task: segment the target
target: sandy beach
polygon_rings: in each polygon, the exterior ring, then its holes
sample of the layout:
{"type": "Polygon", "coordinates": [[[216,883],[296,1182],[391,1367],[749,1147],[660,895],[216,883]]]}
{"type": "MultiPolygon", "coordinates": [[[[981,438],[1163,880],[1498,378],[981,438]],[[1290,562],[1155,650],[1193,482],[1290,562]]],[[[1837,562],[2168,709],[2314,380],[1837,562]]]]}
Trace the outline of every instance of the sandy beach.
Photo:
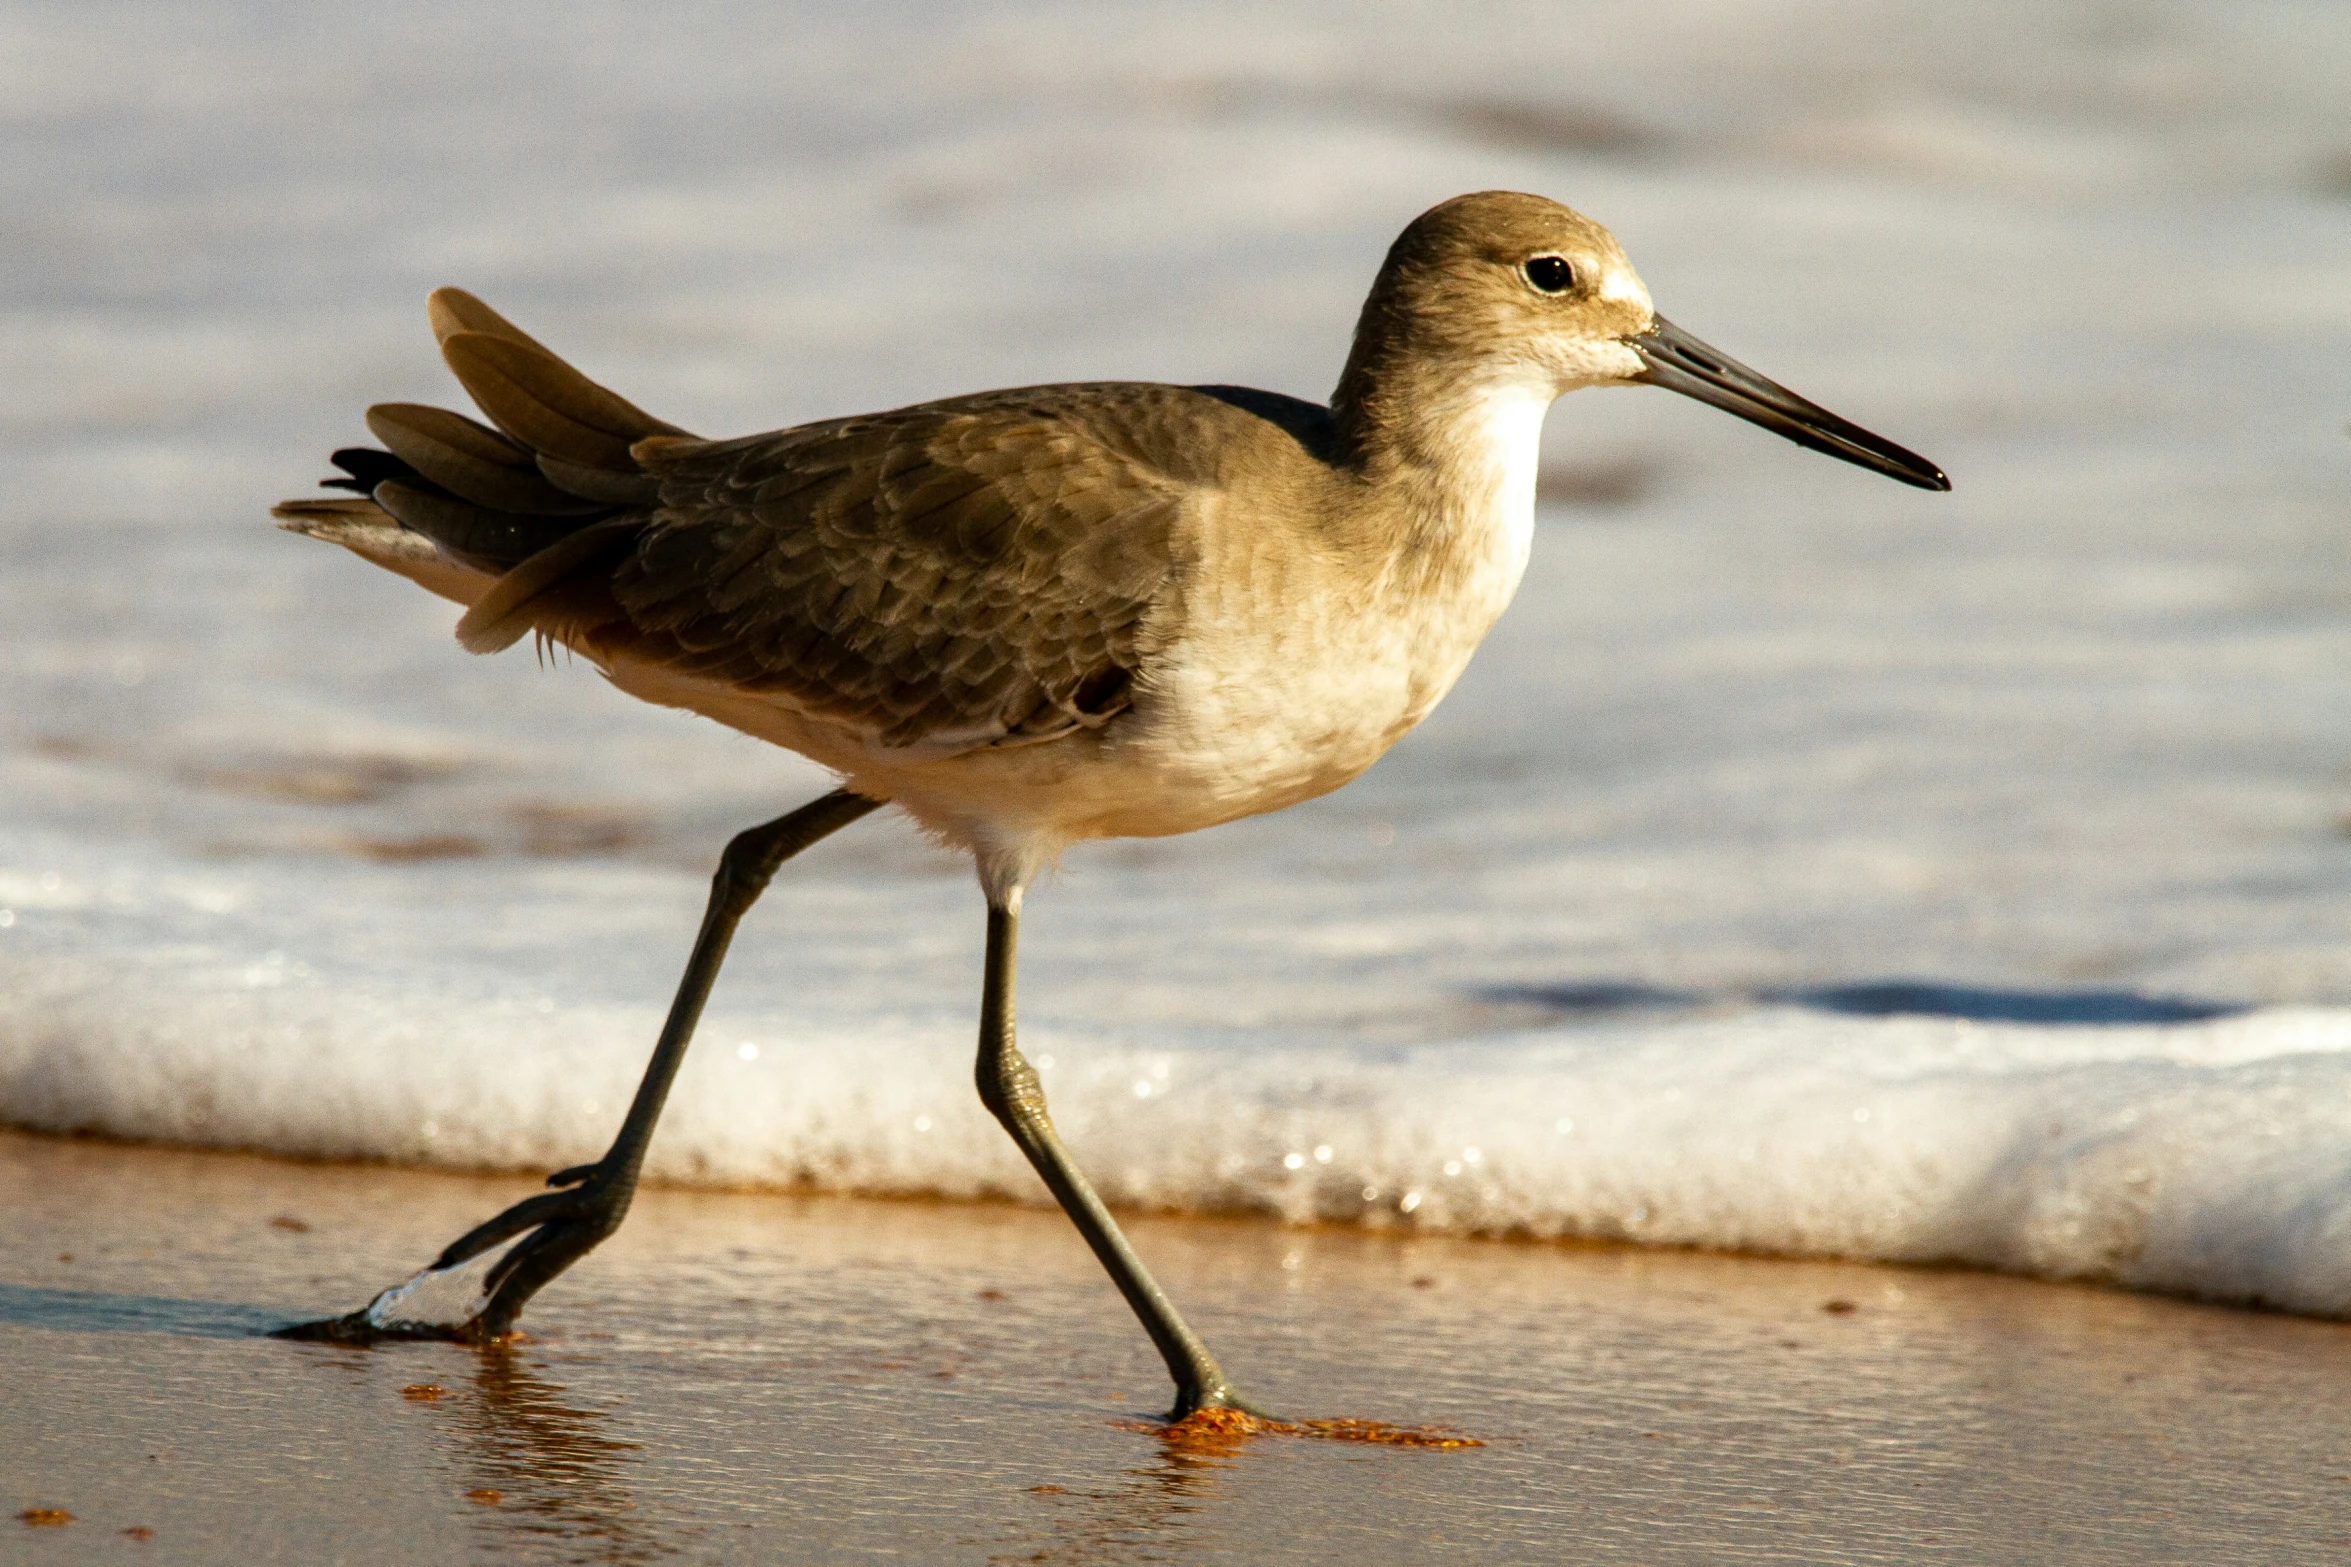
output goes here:
{"type": "Polygon", "coordinates": [[[2351,1560],[2351,292],[2351,7],[1671,0],[906,7],[760,3],[129,7],[14,0],[0,23],[0,1065],[0,1562],[909,1561],[2210,1563],[2351,1560]],[[466,286],[653,414],[718,437],[985,388],[1124,377],[1328,395],[1378,258],[1414,212],[1481,188],[1545,192],[1609,225],[1673,322],[1948,469],[1952,494],[1910,492],[1658,391],[1576,392],[1549,415],[1526,580],[1445,706],[1347,790],[1208,834],[1080,848],[1025,913],[1021,1022],[1060,1125],[1153,1266],[1250,1393],[1286,1414],[1453,1428],[1484,1445],[1426,1451],[1271,1436],[1206,1448],[1137,1428],[1167,1397],[1157,1358],[970,1087],[983,922],[969,871],[890,812],[795,861],[743,928],[621,1234],[540,1300],[510,1351],[291,1345],[268,1329],[359,1304],[556,1169],[601,1153],[639,1076],[727,838],[830,787],[817,768],[710,723],[620,697],[583,665],[461,653],[448,604],[267,521],[386,398],[456,403],[423,318],[429,288],[466,286]]]}
{"type": "Polygon", "coordinates": [[[535,1310],[532,1341],[503,1352],[416,1345],[357,1352],[260,1338],[269,1326],[356,1301],[525,1188],[519,1182],[6,1135],[0,1138],[0,1483],[10,1562],[774,1561],[1113,1562],[2273,1562],[2322,1560],[2351,1546],[2351,1409],[2310,1391],[2351,1377],[2351,1336],[2329,1324],[1985,1275],[1634,1249],[1379,1237],[1350,1230],[1137,1218],[1135,1238],[1255,1392],[1288,1413],[1445,1425],[1483,1441],[1477,1449],[1423,1452],[1275,1437],[1198,1450],[1135,1429],[1165,1395],[1161,1368],[1058,1216],[1011,1207],[648,1191],[632,1223],[535,1310]],[[27,1526],[26,1509],[69,1511],[71,1524],[27,1526]]]}

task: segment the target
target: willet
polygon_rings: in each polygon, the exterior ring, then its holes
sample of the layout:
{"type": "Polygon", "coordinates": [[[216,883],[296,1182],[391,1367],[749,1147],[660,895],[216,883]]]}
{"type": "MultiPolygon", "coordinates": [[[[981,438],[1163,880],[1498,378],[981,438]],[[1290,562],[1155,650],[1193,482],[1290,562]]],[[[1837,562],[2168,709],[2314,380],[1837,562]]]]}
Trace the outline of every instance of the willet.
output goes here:
{"type": "Polygon", "coordinates": [[[584,655],[624,692],[697,712],[815,759],[842,780],[835,792],[733,839],[722,855],[700,932],[642,1084],[609,1151],[449,1245],[428,1274],[522,1237],[483,1277],[479,1307],[462,1323],[425,1326],[388,1319],[395,1290],[352,1315],[288,1331],[309,1337],[435,1336],[483,1342],[509,1331],[528,1300],[623,1221],[664,1099],[738,922],[784,860],[887,803],[974,858],[988,911],[977,1087],[1141,1319],[1176,1382],[1174,1414],[1247,1405],[1159,1288],[1060,1141],[1013,1029],[1015,946],[1024,888],[1065,846],[1085,839],[1189,832],[1315,798],[1358,776],[1438,703],[1513,594],[1529,555],[1540,425],[1553,400],[1576,387],[1644,382],[1686,393],[1808,446],[1924,489],[1950,487],[1936,466],[1796,396],[1667,323],[1608,231],[1553,201],[1484,192],[1444,202],[1407,226],[1376,275],[1330,407],[1248,388],[1092,382],[989,392],[731,440],[692,437],[592,383],[467,293],[439,290],[429,308],[445,360],[494,427],[416,404],[373,407],[367,421],[384,448],[336,452],[351,497],[286,502],[275,515],[467,606],[457,633],[469,651],[492,652],[531,634],[584,655]]]}

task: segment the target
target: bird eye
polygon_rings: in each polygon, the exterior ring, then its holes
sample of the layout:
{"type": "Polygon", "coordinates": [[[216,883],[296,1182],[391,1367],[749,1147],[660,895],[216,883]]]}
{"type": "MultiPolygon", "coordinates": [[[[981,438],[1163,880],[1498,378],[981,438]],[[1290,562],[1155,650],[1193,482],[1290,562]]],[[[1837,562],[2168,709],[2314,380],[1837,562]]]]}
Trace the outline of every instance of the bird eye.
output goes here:
{"type": "Polygon", "coordinates": [[[1547,255],[1532,258],[1524,264],[1523,271],[1529,282],[1540,291],[1551,294],[1563,293],[1575,284],[1574,270],[1564,258],[1547,255]]]}

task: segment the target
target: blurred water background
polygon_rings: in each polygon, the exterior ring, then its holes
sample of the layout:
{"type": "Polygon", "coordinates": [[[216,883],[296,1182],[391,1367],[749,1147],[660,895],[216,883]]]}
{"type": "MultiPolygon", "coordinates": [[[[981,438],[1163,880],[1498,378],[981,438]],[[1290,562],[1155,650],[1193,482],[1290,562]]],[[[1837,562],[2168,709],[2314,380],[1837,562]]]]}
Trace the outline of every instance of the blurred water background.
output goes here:
{"type": "MultiPolygon", "coordinates": [[[[1446,705],[1367,777],[1333,798],[1192,839],[1083,847],[1029,903],[1023,1021],[1062,1124],[1115,1201],[1387,1225],[1960,1261],[2351,1315],[2351,8],[2318,4],[740,5],[115,5],[0,5],[0,1119],[31,1128],[465,1166],[563,1165],[601,1151],[643,1061],[725,838],[824,789],[814,768],[698,719],[632,704],[582,668],[461,654],[449,604],[267,522],[379,400],[452,401],[421,312],[431,286],[466,285],[643,407],[714,436],[1003,384],[1097,378],[1238,382],[1323,397],[1383,247],[1425,205],[1470,188],[1539,190],[1613,226],[1667,315],[1783,382],[1943,463],[1956,493],[1922,497],[1658,391],[1578,393],[1552,413],[1535,558],[1519,600],[1446,705]]],[[[982,919],[968,870],[885,816],[795,863],[747,925],[652,1158],[657,1176],[716,1184],[1042,1198],[968,1086],[982,919]]]]}

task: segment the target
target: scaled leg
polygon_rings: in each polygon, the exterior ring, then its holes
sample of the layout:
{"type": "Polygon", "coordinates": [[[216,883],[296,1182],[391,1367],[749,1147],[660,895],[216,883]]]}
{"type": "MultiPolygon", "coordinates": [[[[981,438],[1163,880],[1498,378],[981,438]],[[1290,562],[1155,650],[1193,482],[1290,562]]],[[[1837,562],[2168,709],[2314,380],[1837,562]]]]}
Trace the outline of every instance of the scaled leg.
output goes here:
{"type": "Polygon", "coordinates": [[[730,842],[716,872],[700,932],[653,1055],[618,1135],[603,1159],[553,1174],[547,1184],[560,1189],[525,1200],[453,1242],[432,1265],[433,1270],[453,1268],[524,1231],[533,1231],[495,1264],[484,1280],[485,1302],[464,1324],[382,1326],[366,1310],[282,1330],[278,1336],[351,1342],[426,1337],[485,1343],[506,1334],[532,1296],[618,1228],[630,1206],[654,1128],[737,926],[785,860],[878,808],[880,803],[840,790],[765,825],[745,831],[730,842]]]}
{"type": "Polygon", "coordinates": [[[1051,1122],[1039,1078],[1015,1044],[1014,1001],[1018,913],[990,905],[985,976],[976,1078],[981,1100],[1009,1132],[1101,1262],[1162,1355],[1177,1386],[1172,1418],[1179,1420],[1202,1408],[1228,1407],[1263,1415],[1237,1395],[1203,1341],[1190,1329],[1148,1271],[1062,1143],[1051,1122]]]}

